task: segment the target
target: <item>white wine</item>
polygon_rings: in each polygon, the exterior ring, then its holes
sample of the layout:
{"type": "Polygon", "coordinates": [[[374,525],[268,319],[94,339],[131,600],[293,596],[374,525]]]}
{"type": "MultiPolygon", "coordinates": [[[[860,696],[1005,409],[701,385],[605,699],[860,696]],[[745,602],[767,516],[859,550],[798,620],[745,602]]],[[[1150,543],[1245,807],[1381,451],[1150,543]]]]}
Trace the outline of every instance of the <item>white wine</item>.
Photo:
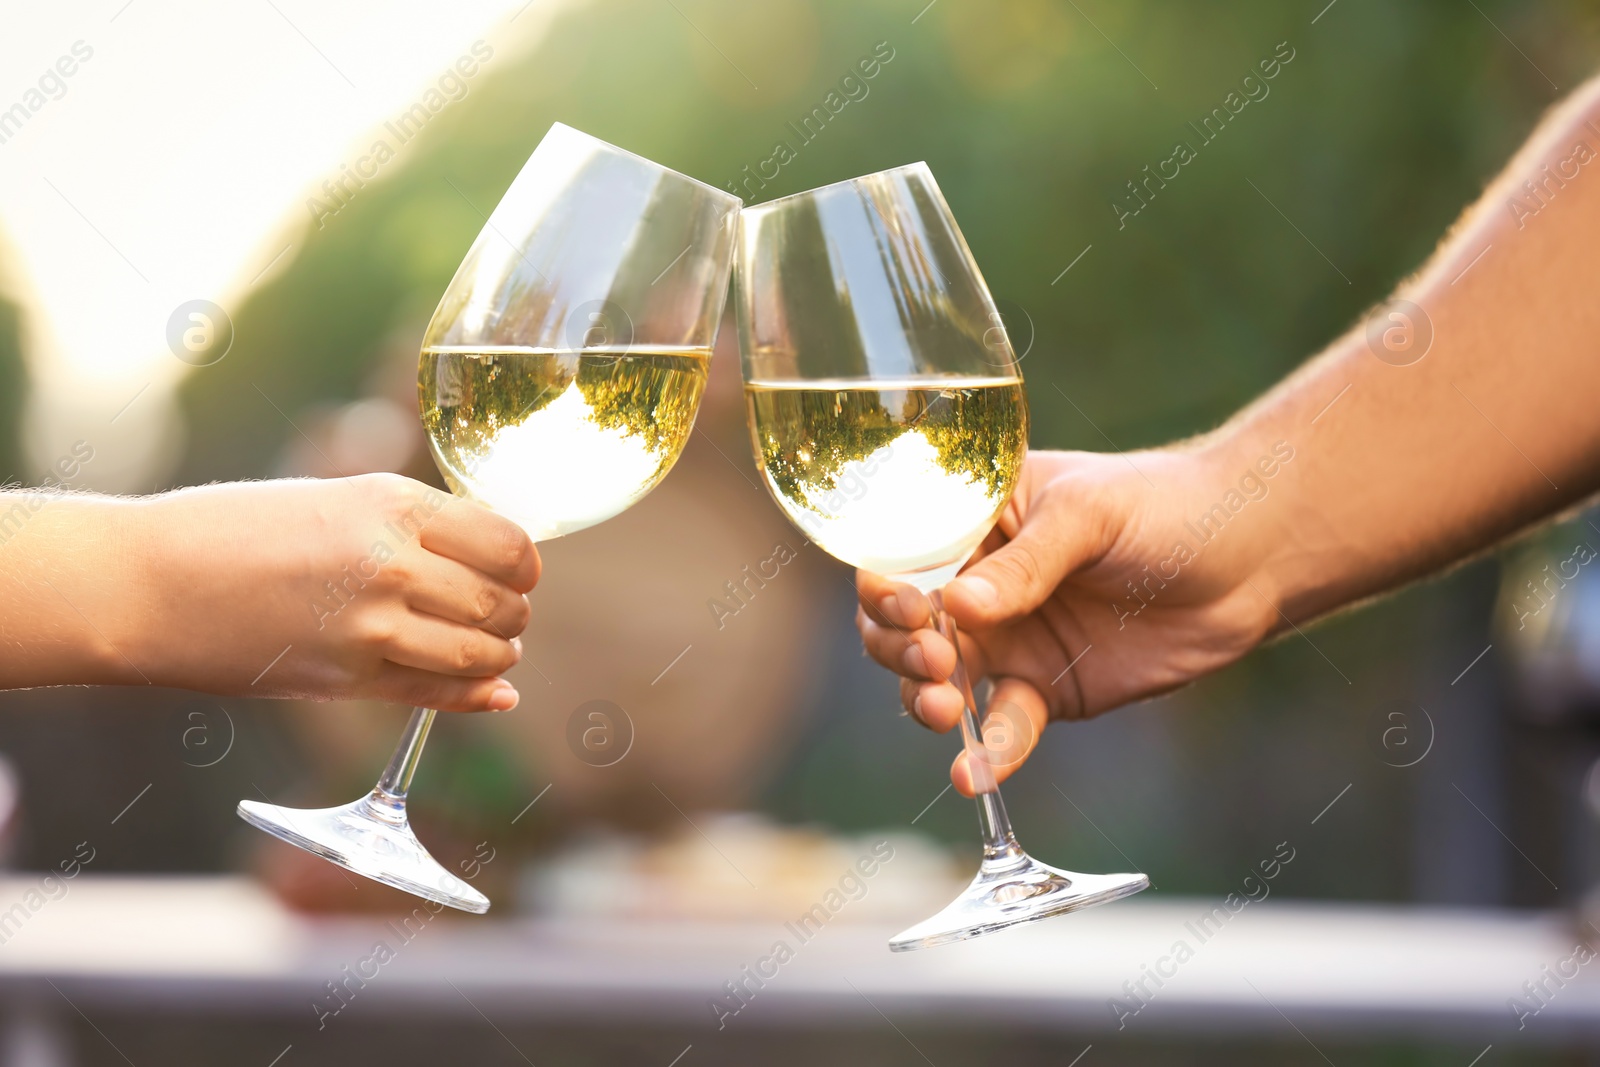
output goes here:
{"type": "Polygon", "coordinates": [[[1026,449],[1028,418],[1022,383],[1019,378],[924,378],[888,380],[753,381],[745,387],[756,454],[771,492],[788,517],[825,551],[851,565],[931,589],[947,580],[988,533],[1015,487],[1026,449]]]}
{"type": "Polygon", "coordinates": [[[601,522],[634,504],[666,476],[687,442],[709,373],[709,349],[631,348],[562,351],[509,347],[430,347],[423,350],[418,373],[422,418],[437,464],[452,490],[518,522],[535,541],[558,537],[601,522]]]}

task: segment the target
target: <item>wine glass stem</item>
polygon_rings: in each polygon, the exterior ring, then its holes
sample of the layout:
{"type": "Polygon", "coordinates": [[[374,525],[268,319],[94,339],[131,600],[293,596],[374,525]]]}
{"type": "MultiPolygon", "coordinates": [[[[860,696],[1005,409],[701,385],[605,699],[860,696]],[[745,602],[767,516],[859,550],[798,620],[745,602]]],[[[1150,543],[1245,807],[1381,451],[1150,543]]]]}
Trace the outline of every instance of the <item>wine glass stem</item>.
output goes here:
{"type": "Polygon", "coordinates": [[[436,714],[434,710],[418,707],[413,712],[399,743],[376,785],[372,800],[375,807],[389,810],[390,815],[404,819],[404,801],[422,752],[427,736],[436,714]]]}
{"type": "Polygon", "coordinates": [[[956,664],[949,680],[960,691],[964,704],[961,724],[962,734],[978,810],[986,861],[997,857],[1023,854],[1014,836],[982,735],[977,707],[970,679],[961,651],[956,623],[944,606],[941,590],[936,590],[930,595],[936,628],[956,650],[956,664]]]}

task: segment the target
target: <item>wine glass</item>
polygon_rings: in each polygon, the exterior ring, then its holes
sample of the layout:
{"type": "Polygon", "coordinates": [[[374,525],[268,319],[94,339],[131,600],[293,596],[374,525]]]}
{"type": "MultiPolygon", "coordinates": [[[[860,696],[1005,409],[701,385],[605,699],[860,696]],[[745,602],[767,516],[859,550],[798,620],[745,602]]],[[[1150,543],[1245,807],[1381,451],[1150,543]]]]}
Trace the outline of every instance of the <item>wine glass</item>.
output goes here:
{"type": "MultiPolygon", "coordinates": [[[[422,418],[436,463],[453,491],[513,519],[537,542],[575,532],[618,514],[646,495],[675,464],[693,429],[731,271],[739,199],[558,123],[545,136],[495,209],[456,272],[426,331],[418,369],[422,418]]],[[[369,878],[462,910],[483,914],[490,900],[435,861],[409,828],[405,799],[435,712],[418,707],[372,793],[349,805],[312,811],[241,800],[237,812],[254,826],[369,878]]]]}
{"type": "Polygon", "coordinates": [[[937,629],[958,650],[953,682],[963,695],[962,733],[973,776],[983,838],[982,864],[972,883],[946,909],[892,938],[890,949],[903,951],[953,942],[1124,897],[1148,887],[1144,874],[1084,875],[1051,868],[1029,857],[1016,842],[995,781],[995,766],[1027,749],[1014,736],[1028,725],[1020,710],[990,707],[983,725],[1012,739],[987,747],[954,624],[940,594],[994,525],[1016,484],[1026,449],[1028,410],[1018,365],[985,282],[928,167],[919,162],[743,209],[735,275],[736,299],[748,411],[758,467],[779,507],[816,545],[847,563],[914,586],[930,596],[937,629]]]}

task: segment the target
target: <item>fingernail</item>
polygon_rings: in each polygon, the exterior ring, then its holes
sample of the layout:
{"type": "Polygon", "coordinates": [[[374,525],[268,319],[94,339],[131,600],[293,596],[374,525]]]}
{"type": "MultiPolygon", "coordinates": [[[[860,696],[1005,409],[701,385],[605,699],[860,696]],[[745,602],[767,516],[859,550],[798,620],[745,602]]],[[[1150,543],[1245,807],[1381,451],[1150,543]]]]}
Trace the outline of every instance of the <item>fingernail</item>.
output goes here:
{"type": "Polygon", "coordinates": [[[516,652],[519,659],[522,657],[523,649],[523,643],[520,637],[513,637],[510,642],[516,652]]]}
{"type": "Polygon", "coordinates": [[[919,693],[914,699],[911,711],[911,715],[922,725],[927,725],[923,717],[921,711],[921,705],[922,695],[919,693]]]}
{"type": "MultiPolygon", "coordinates": [[[[950,774],[951,782],[962,795],[969,796],[973,795],[962,789],[956,780],[958,772],[963,769],[963,764],[969,763],[967,754],[963,751],[957,757],[952,765],[950,774]]],[[[968,783],[971,779],[970,767],[967,768],[968,783]]]]}
{"type": "Polygon", "coordinates": [[[509,711],[516,707],[520,699],[517,691],[509,682],[501,681],[491,693],[488,703],[489,710],[496,711],[509,711]]]}
{"type": "Polygon", "coordinates": [[[998,605],[999,600],[998,593],[994,585],[984,577],[974,575],[961,578],[957,580],[966,588],[969,596],[984,608],[992,608],[998,605]]]}
{"type": "Polygon", "coordinates": [[[927,677],[927,671],[925,658],[919,644],[910,644],[903,655],[903,663],[907,671],[918,676],[927,677]]]}
{"type": "Polygon", "coordinates": [[[902,618],[899,608],[897,595],[889,594],[879,599],[878,606],[881,614],[892,622],[898,624],[902,618]]]}

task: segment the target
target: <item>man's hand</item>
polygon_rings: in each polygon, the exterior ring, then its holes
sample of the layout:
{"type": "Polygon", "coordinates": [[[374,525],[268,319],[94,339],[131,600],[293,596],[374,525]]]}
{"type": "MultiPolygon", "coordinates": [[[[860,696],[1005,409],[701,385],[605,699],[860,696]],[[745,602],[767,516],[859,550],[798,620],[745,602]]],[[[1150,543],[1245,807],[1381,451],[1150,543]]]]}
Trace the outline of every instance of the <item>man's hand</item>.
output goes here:
{"type": "MultiPolygon", "coordinates": [[[[1266,636],[1438,571],[1600,491],[1600,430],[1591,399],[1600,388],[1600,304],[1592,298],[1595,242],[1600,239],[1600,180],[1575,176],[1600,145],[1600,78],[1592,79],[1556,108],[1394,301],[1358,322],[1324,352],[1201,442],[1127,456],[1045,452],[1030,455],[1020,486],[980,559],[946,589],[945,604],[966,635],[962,651],[972,675],[997,681],[988,715],[1005,714],[1013,736],[993,762],[999,778],[1019,762],[1051,719],[1084,717],[1164,692],[1237,659],[1266,636]],[[1390,332],[1400,322],[1422,328],[1425,341],[1414,351],[1390,332]],[[1536,186],[1559,197],[1538,196],[1537,219],[1521,199],[1536,186]]],[[[947,679],[955,651],[928,627],[930,607],[920,593],[862,574],[860,627],[871,655],[900,674],[906,707],[933,730],[948,730],[959,718],[962,703],[947,679]]],[[[972,780],[962,758],[953,769],[954,784],[970,794],[972,780]]]]}
{"type": "MultiPolygon", "coordinates": [[[[1003,747],[989,751],[997,780],[1002,780],[1027,757],[1048,721],[1089,717],[1129,702],[1167,692],[1239,658],[1269,634],[1278,619],[1271,602],[1249,581],[1271,493],[1241,511],[1213,541],[1201,541],[1190,526],[1254,467],[1218,477],[1226,462],[1203,452],[1172,451],[1120,456],[1039,451],[1029,455],[1014,497],[976,559],[944,591],[945,605],[961,631],[962,653],[971,677],[994,680],[985,727],[1005,716],[1003,747]]],[[[931,604],[918,590],[858,571],[860,599],[857,621],[869,654],[901,677],[901,701],[920,723],[940,733],[959,723],[963,699],[947,680],[955,665],[954,649],[931,626],[931,604]]],[[[973,795],[972,775],[963,752],[952,767],[952,780],[961,793],[973,795]]],[[[1251,485],[1271,486],[1257,474],[1251,485]]]]}

